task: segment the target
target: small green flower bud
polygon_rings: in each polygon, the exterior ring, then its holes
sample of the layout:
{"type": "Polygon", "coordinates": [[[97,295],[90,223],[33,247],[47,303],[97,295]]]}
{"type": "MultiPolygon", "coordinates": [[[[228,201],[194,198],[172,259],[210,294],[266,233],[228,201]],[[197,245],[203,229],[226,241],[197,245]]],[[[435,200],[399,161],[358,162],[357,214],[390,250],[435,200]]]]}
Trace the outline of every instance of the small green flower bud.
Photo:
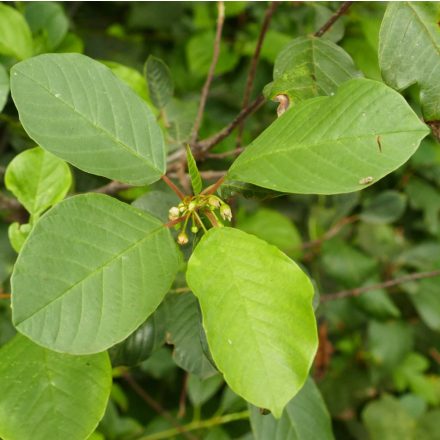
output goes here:
{"type": "Polygon", "coordinates": [[[229,205],[225,204],[222,204],[220,207],[220,214],[223,219],[224,220],[231,221],[232,219],[232,213],[230,208],[229,205]]]}
{"type": "Polygon", "coordinates": [[[197,233],[199,229],[198,228],[197,226],[192,226],[191,228],[191,232],[195,234],[197,233]]]}
{"type": "Polygon", "coordinates": [[[185,231],[181,231],[183,232],[180,232],[177,238],[177,241],[179,245],[184,245],[188,243],[188,237],[185,231]]]}
{"type": "Polygon", "coordinates": [[[188,211],[194,211],[196,207],[196,203],[194,202],[190,202],[188,206],[188,211]]]}
{"type": "Polygon", "coordinates": [[[180,215],[180,211],[178,207],[171,207],[169,210],[168,216],[169,220],[176,220],[180,215]]]}
{"type": "Polygon", "coordinates": [[[215,208],[219,208],[221,203],[220,204],[220,200],[215,196],[210,196],[208,200],[208,204],[213,207],[215,208]]]}

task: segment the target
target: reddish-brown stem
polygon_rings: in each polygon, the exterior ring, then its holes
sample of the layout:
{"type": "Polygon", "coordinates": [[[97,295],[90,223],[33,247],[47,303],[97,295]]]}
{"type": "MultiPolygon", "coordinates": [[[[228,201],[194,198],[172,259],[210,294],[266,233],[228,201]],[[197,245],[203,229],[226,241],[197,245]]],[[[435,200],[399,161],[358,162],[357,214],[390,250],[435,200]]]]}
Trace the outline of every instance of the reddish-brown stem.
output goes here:
{"type": "Polygon", "coordinates": [[[200,193],[203,195],[210,195],[215,193],[217,189],[221,186],[224,181],[226,176],[222,176],[219,180],[212,185],[208,187],[200,193]]]}
{"type": "MultiPolygon", "coordinates": [[[[276,8],[279,3],[272,1],[266,10],[263,22],[258,38],[256,46],[251,62],[245,88],[242,104],[242,108],[245,109],[249,102],[255,78],[258,63],[262,47],[271,19],[276,8]]],[[[239,123],[237,138],[237,147],[241,146],[242,135],[244,127],[244,120],[239,123]]]]}
{"type": "Polygon", "coordinates": [[[0,299],[9,299],[11,298],[11,294],[7,293],[0,293],[0,299]]]}
{"type": "Polygon", "coordinates": [[[204,211],[205,216],[207,217],[213,227],[218,227],[219,225],[218,221],[214,214],[210,211],[206,210],[207,211],[204,211]]]}
{"type": "Polygon", "coordinates": [[[169,179],[166,175],[163,175],[161,178],[175,193],[182,201],[185,197],[185,194],[169,179]]]}
{"type": "Polygon", "coordinates": [[[381,283],[373,284],[353,289],[339,291],[339,292],[328,294],[321,296],[321,302],[324,302],[341,299],[349,297],[355,297],[365,292],[384,288],[388,288],[392,287],[409,282],[427,278],[431,278],[435,277],[440,276],[440,269],[435,271],[415,273],[406,275],[401,277],[385,281],[381,283]]]}
{"type": "Polygon", "coordinates": [[[205,107],[210,88],[214,75],[220,52],[220,46],[225,14],[224,13],[224,1],[218,1],[218,12],[216,33],[214,43],[213,56],[207,77],[201,93],[201,97],[196,118],[194,124],[191,137],[191,144],[194,144],[197,140],[200,127],[203,117],[205,107]]]}
{"type": "Polygon", "coordinates": [[[315,38],[316,37],[322,37],[323,34],[329,30],[334,23],[348,10],[351,5],[352,5],[353,1],[347,1],[343,3],[340,7],[328,20],[319,30],[314,33],[315,38]]]}
{"type": "Polygon", "coordinates": [[[174,220],[170,220],[170,221],[164,224],[165,227],[170,228],[186,220],[189,216],[190,215],[186,215],[181,217],[180,217],[174,220]]]}

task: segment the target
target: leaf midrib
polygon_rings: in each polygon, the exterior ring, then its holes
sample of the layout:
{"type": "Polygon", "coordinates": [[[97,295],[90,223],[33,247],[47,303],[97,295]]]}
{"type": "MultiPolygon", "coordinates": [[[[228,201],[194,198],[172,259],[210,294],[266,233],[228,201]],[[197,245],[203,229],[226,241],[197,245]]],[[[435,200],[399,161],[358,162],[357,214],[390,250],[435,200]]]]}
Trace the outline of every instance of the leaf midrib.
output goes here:
{"type": "Polygon", "coordinates": [[[94,123],[84,115],[78,111],[75,107],[71,105],[66,101],[57,96],[48,88],[31,77],[19,70],[15,69],[17,71],[22,75],[40,87],[44,90],[51,96],[55,99],[62,103],[68,108],[83,119],[90,125],[107,136],[114,142],[119,145],[127,152],[131,155],[139,159],[149,168],[155,171],[160,173],[162,176],[163,171],[150,163],[146,158],[140,155],[135,151],[128,146],[124,144],[121,140],[116,137],[110,132],[103,127],[94,123]]]}
{"type": "Polygon", "coordinates": [[[113,256],[108,260],[85,276],[66,289],[60,294],[36,310],[32,312],[33,313],[19,322],[15,322],[15,325],[18,326],[31,319],[37,314],[44,309],[51,306],[53,304],[62,299],[72,290],[78,285],[84,282],[88,279],[93,276],[118,259],[126,253],[130,251],[148,239],[153,235],[162,229],[165,226],[161,225],[160,226],[147,233],[147,235],[136,241],[126,248],[117,254],[113,256]]]}

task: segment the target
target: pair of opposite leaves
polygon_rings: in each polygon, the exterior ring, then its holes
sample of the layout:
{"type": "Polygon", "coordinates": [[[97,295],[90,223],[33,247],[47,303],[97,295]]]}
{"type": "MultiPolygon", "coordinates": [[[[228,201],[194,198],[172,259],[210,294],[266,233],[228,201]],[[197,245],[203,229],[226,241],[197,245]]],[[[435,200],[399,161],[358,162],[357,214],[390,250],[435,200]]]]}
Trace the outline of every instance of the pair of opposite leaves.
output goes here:
{"type": "MultiPolygon", "coordinates": [[[[153,217],[106,196],[89,194],[70,198],[49,211],[36,225],[18,258],[12,278],[13,320],[18,330],[39,344],[54,350],[75,354],[95,353],[106,349],[127,337],[154,311],[170,288],[178,269],[179,255],[169,230],[153,217]]],[[[197,246],[188,264],[187,283],[200,301],[205,329],[214,360],[232,389],[256,405],[271,409],[275,416],[280,416],[284,406],[300,388],[306,379],[317,346],[316,327],[312,306],[313,287],[299,267],[276,248],[244,232],[227,228],[210,230],[197,246]]],[[[376,181],[405,162],[428,131],[399,94],[379,82],[357,79],[343,84],[334,97],[321,97],[305,101],[278,119],[254,141],[228,171],[229,177],[280,191],[323,194],[354,191],[363,187],[362,180],[376,181]],[[377,148],[377,136],[381,138],[382,149],[377,148]]],[[[40,146],[85,171],[137,185],[153,183],[164,174],[166,166],[165,149],[161,130],[147,105],[103,65],[79,54],[40,55],[18,64],[12,69],[11,92],[25,130],[40,146]]]]}

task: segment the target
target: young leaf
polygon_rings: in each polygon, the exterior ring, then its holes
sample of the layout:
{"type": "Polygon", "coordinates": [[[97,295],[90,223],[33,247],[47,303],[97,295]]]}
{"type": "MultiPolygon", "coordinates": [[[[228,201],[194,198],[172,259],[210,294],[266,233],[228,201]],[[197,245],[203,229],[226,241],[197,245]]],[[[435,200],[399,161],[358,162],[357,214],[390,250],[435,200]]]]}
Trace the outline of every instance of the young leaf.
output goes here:
{"type": "Polygon", "coordinates": [[[174,92],[174,86],[170,70],[166,64],[160,59],[150,55],[145,64],[145,74],[151,99],[152,102],[157,109],[164,109],[171,99],[174,92]]]}
{"type": "Polygon", "coordinates": [[[287,405],[280,420],[276,420],[272,415],[262,415],[258,408],[252,407],[250,419],[253,431],[255,435],[255,440],[309,440],[313,439],[326,440],[333,440],[334,438],[332,431],[331,420],[323,399],[318,389],[313,380],[309,378],[306,382],[304,386],[299,392],[287,405]]]}
{"type": "Polygon", "coordinates": [[[213,228],[204,236],[189,260],[187,274],[188,284],[200,301],[204,326],[213,359],[232,390],[257,406],[270,409],[276,418],[280,417],[284,407],[303,385],[307,377],[317,346],[316,324],[312,306],[313,288],[308,278],[295,263],[275,247],[253,236],[233,228],[213,228]]]}
{"type": "Polygon", "coordinates": [[[1,63],[0,65],[0,112],[2,111],[7,101],[9,93],[9,77],[5,68],[1,63]]]}
{"type": "Polygon", "coordinates": [[[20,120],[30,137],[47,150],[87,172],[138,185],[151,183],[159,179],[165,172],[165,152],[161,130],[148,106],[131,88],[119,80],[106,66],[83,55],[77,54],[44,54],[17,64],[11,70],[11,90],[13,99],[19,112],[20,120]]]}
{"type": "Polygon", "coordinates": [[[18,59],[24,59],[32,56],[33,48],[32,36],[29,27],[24,18],[17,10],[12,7],[2,3],[0,6],[0,54],[12,56],[18,59]]]}
{"type": "Polygon", "coordinates": [[[168,229],[157,219],[132,207],[107,196],[96,194],[74,196],[58,204],[38,221],[19,255],[11,280],[13,321],[18,330],[41,345],[54,350],[74,354],[88,354],[102,351],[126,338],[155,310],[169,289],[177,271],[179,260],[176,246],[168,229]]]}
{"type": "Polygon", "coordinates": [[[380,31],[379,62],[383,77],[386,83],[398,90],[402,90],[417,82],[420,87],[420,98],[424,115],[427,120],[440,120],[440,35],[439,28],[440,4],[436,2],[389,2],[385,13],[380,31]]]}
{"type": "Polygon", "coordinates": [[[34,215],[38,215],[53,205],[64,199],[71,185],[72,179],[70,169],[66,163],[50,153],[38,147],[23,152],[16,156],[10,163],[7,168],[5,175],[5,184],[8,190],[14,194],[30,214],[34,215]]]}
{"type": "Polygon", "coordinates": [[[104,414],[110,392],[112,378],[110,364],[107,353],[102,353],[80,357],[57,353],[38,346],[21,335],[18,335],[0,350],[0,389],[2,390],[0,402],[0,436],[6,440],[30,439],[37,440],[85,439],[91,434],[104,414]]]}
{"type": "Polygon", "coordinates": [[[50,52],[60,45],[67,33],[69,26],[69,21],[62,6],[56,2],[43,1],[39,2],[30,2],[25,5],[25,17],[33,34],[39,42],[43,51],[50,52]]]}
{"type": "Polygon", "coordinates": [[[293,101],[300,101],[317,96],[334,94],[340,84],[359,75],[351,58],[343,49],[330,41],[310,36],[296,38],[279,53],[275,62],[273,75],[274,81],[266,86],[264,92],[267,97],[272,99],[279,94],[285,94],[293,101]]]}
{"type": "Polygon", "coordinates": [[[228,174],[230,179],[241,180],[278,191],[309,194],[333,194],[357,191],[377,181],[403,164],[416,150],[420,141],[430,132],[405,101],[398,93],[381,83],[364,79],[353,79],[341,85],[335,96],[310,99],[290,109],[267,128],[235,161],[228,174]]]}
{"type": "Polygon", "coordinates": [[[187,154],[187,158],[188,170],[191,180],[191,182],[194,194],[197,195],[202,191],[202,182],[200,174],[195,160],[189,145],[188,144],[186,148],[187,154]]]}

